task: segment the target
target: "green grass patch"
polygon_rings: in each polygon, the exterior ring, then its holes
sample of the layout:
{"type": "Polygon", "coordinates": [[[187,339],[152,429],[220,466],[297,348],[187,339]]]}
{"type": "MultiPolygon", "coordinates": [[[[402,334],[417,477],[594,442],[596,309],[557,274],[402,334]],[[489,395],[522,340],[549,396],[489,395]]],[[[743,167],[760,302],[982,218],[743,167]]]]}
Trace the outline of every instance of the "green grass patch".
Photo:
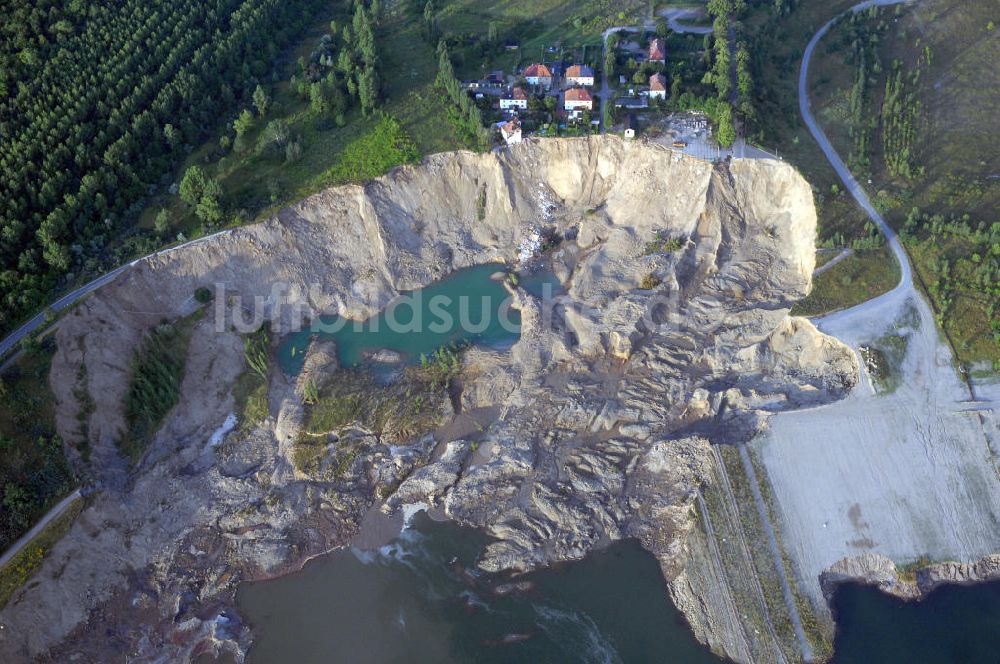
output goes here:
{"type": "Polygon", "coordinates": [[[383,174],[395,166],[415,161],[419,156],[415,144],[402,128],[398,120],[388,115],[383,115],[372,128],[346,145],[337,158],[334,165],[321,177],[321,182],[330,184],[361,181],[373,178],[383,174]]]}
{"type": "Polygon", "coordinates": [[[79,499],[58,517],[51,522],[0,570],[0,609],[4,608],[16,591],[31,579],[55,544],[67,533],[70,527],[85,506],[84,500],[79,499]]]}
{"type": "Polygon", "coordinates": [[[200,309],[193,314],[172,323],[161,323],[148,333],[133,356],[129,388],[125,397],[125,414],[127,429],[119,445],[122,452],[133,462],[137,461],[169,413],[179,401],[181,383],[183,379],[191,336],[195,323],[203,317],[204,310],[200,309]]]}
{"type": "Polygon", "coordinates": [[[814,278],[812,290],[808,296],[794,305],[790,314],[798,316],[816,316],[856,305],[889,291],[899,282],[899,268],[889,249],[882,247],[876,249],[858,250],[851,256],[814,278]]]}

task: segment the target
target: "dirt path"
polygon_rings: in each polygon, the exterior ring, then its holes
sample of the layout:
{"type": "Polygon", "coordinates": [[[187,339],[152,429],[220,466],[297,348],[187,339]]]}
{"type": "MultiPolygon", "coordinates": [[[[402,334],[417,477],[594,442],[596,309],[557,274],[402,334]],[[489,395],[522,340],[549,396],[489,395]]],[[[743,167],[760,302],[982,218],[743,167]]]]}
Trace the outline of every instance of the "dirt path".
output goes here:
{"type": "Polygon", "coordinates": [[[818,276],[829,270],[841,262],[854,254],[854,250],[850,248],[846,248],[840,252],[837,256],[818,268],[813,273],[813,278],[818,276]]]}

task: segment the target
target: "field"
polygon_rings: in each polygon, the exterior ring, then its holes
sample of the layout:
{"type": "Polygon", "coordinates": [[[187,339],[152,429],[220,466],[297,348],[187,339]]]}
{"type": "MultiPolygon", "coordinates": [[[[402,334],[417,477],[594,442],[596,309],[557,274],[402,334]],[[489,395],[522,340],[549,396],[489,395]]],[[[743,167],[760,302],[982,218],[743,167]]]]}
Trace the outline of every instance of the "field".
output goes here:
{"type": "MultiPolygon", "coordinates": [[[[876,249],[857,251],[851,256],[814,278],[812,291],[805,299],[797,303],[791,311],[792,315],[807,316],[814,316],[849,307],[858,303],[858,291],[869,293],[878,293],[890,290],[898,283],[900,275],[898,266],[887,248],[881,247],[876,249]]],[[[832,260],[836,253],[824,254],[832,260]]]]}
{"type": "Polygon", "coordinates": [[[976,369],[1000,368],[1000,231],[996,226],[995,212],[1000,202],[1000,152],[994,140],[996,125],[993,109],[1000,96],[1000,75],[995,65],[1000,53],[1000,33],[990,28],[996,6],[985,1],[930,0],[914,7],[887,8],[835,26],[817,52],[816,69],[810,83],[817,115],[838,151],[849,158],[852,170],[862,181],[869,180],[873,200],[901,235],[917,274],[918,283],[928,294],[939,321],[960,360],[976,369]]]}

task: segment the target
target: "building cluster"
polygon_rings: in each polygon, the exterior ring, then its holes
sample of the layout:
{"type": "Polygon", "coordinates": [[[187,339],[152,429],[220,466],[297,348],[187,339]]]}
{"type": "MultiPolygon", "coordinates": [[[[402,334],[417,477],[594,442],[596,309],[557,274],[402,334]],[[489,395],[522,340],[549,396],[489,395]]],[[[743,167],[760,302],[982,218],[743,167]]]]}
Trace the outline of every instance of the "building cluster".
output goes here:
{"type": "MultiPolygon", "coordinates": [[[[570,64],[559,61],[543,61],[531,63],[508,76],[502,71],[494,71],[481,80],[465,82],[467,90],[479,99],[492,98],[492,104],[503,119],[494,125],[504,143],[513,144],[521,141],[524,123],[530,129],[539,124],[539,117],[559,122],[575,123],[587,120],[596,125],[597,120],[590,120],[592,114],[599,110],[594,93],[595,86],[600,84],[592,66],[577,62],[570,64]]],[[[666,99],[668,92],[668,80],[662,71],[667,59],[665,39],[657,37],[650,40],[648,48],[642,48],[632,41],[620,47],[628,56],[651,73],[647,85],[632,85],[623,77],[619,80],[625,94],[615,99],[615,106],[629,110],[648,108],[649,100],[666,99]],[[660,66],[651,67],[646,62],[660,66]]]]}

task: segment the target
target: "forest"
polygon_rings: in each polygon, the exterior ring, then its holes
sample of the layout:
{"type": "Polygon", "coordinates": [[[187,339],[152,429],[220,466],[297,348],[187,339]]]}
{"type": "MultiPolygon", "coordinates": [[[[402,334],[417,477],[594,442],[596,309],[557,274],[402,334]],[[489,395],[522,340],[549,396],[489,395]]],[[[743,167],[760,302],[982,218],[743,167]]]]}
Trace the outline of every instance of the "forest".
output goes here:
{"type": "Polygon", "coordinates": [[[46,303],[53,291],[80,278],[96,274],[145,248],[149,241],[133,228],[144,199],[160,188],[168,187],[171,169],[240,105],[249,103],[257,86],[269,76],[273,62],[322,5],[321,0],[166,0],[156,3],[127,0],[97,3],[34,0],[3,3],[0,31],[0,268],[0,330],[5,330],[46,303]]]}

